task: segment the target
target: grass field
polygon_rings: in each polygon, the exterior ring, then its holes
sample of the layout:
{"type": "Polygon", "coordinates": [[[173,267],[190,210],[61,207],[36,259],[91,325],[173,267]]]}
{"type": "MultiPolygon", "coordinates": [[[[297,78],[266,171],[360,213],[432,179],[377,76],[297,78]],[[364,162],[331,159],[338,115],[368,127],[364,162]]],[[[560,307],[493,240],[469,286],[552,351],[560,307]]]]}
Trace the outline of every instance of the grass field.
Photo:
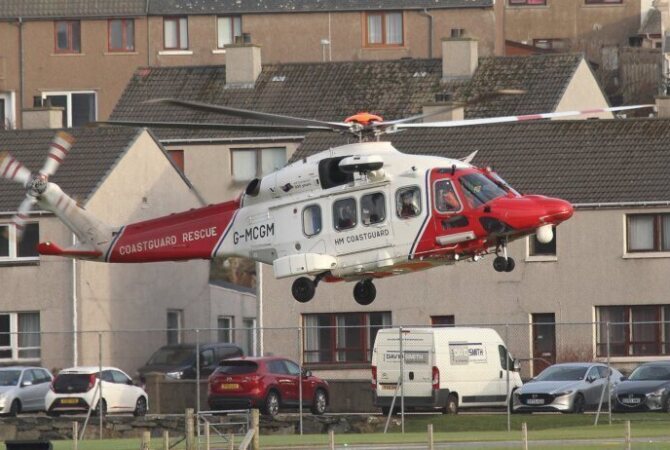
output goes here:
{"type": "MultiPolygon", "coordinates": [[[[406,417],[405,435],[399,433],[399,427],[395,425],[389,434],[376,433],[364,434],[340,434],[335,436],[337,445],[371,444],[376,443],[396,444],[400,450],[403,443],[427,443],[426,430],[429,423],[433,424],[435,442],[510,441],[519,441],[521,436],[521,422],[527,422],[531,448],[540,449],[596,449],[621,448],[621,443],[606,442],[582,443],[567,446],[556,446],[531,442],[545,440],[608,439],[624,439],[624,420],[631,420],[632,438],[667,438],[669,442],[657,443],[635,442],[633,449],[670,449],[670,414],[645,414],[615,415],[612,426],[608,425],[607,416],[601,417],[599,426],[593,427],[594,415],[557,415],[549,414],[512,416],[512,432],[506,432],[507,420],[505,415],[467,415],[449,416],[431,415],[406,417]]],[[[328,435],[280,435],[268,436],[262,435],[261,440],[261,448],[327,448],[328,435]]],[[[80,442],[79,450],[138,450],[140,444],[138,439],[127,439],[123,440],[88,440],[80,442]]],[[[72,441],[54,441],[54,450],[68,450],[72,448],[72,441]]],[[[156,438],[152,443],[152,449],[162,449],[162,441],[156,438]]],[[[181,445],[174,448],[180,450],[185,448],[181,445]]],[[[472,450],[477,447],[467,447],[472,450]]]]}

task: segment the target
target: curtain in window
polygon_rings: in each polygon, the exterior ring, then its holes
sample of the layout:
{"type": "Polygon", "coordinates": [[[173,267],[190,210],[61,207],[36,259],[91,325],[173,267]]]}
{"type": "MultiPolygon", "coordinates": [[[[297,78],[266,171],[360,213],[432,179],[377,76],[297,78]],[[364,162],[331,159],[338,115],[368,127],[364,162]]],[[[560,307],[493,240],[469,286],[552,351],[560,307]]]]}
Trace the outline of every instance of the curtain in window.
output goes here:
{"type": "Polygon", "coordinates": [[[383,43],[382,38],[382,15],[368,15],[368,44],[379,44],[383,43]]]}
{"type": "Polygon", "coordinates": [[[389,13],[385,15],[386,21],[386,44],[398,45],[403,43],[402,17],[402,13],[389,13]]]}
{"type": "Polygon", "coordinates": [[[256,177],[256,150],[232,150],[232,168],[234,181],[249,181],[256,177]]]}
{"type": "Polygon", "coordinates": [[[217,19],[218,25],[218,47],[222,48],[226,45],[233,43],[233,26],[231,17],[221,17],[217,19]]]}
{"type": "Polygon", "coordinates": [[[658,347],[659,337],[658,335],[659,327],[657,323],[639,323],[642,322],[655,322],[659,320],[658,315],[658,306],[635,306],[631,308],[632,333],[631,340],[633,355],[656,355],[660,353],[660,349],[658,347]]]}
{"type": "Polygon", "coordinates": [[[661,216],[662,224],[662,251],[670,251],[670,214],[665,214],[661,216]]]}
{"type": "Polygon", "coordinates": [[[9,226],[3,224],[0,228],[0,258],[5,257],[9,257],[9,226]]]}
{"type": "Polygon", "coordinates": [[[629,233],[628,231],[628,248],[633,251],[648,250],[654,250],[654,217],[650,215],[631,215],[628,218],[629,233]]]}
{"type": "Polygon", "coordinates": [[[40,318],[39,313],[18,313],[18,358],[40,358],[40,318]]]}
{"type": "Polygon", "coordinates": [[[304,324],[305,328],[304,332],[305,340],[305,362],[308,363],[320,362],[319,351],[321,349],[320,344],[318,322],[318,316],[314,315],[308,315],[304,317],[304,324]]]}
{"type": "Polygon", "coordinates": [[[179,18],[179,32],[180,44],[179,49],[188,49],[188,25],[187,18],[179,18]]]}
{"type": "Polygon", "coordinates": [[[178,25],[176,20],[165,20],[164,23],[164,47],[172,49],[177,48],[178,44],[177,40],[178,32],[178,25]]]}
{"type": "Polygon", "coordinates": [[[598,356],[607,356],[607,323],[610,323],[610,355],[621,356],[628,355],[628,350],[626,347],[626,338],[629,325],[626,316],[626,307],[620,306],[613,306],[609,307],[597,307],[597,319],[599,323],[598,328],[597,344],[598,356]]]}
{"type": "Polygon", "coordinates": [[[261,164],[262,174],[263,175],[273,172],[281,168],[285,165],[286,161],[286,149],[282,147],[280,148],[270,148],[262,150],[261,164]]]}

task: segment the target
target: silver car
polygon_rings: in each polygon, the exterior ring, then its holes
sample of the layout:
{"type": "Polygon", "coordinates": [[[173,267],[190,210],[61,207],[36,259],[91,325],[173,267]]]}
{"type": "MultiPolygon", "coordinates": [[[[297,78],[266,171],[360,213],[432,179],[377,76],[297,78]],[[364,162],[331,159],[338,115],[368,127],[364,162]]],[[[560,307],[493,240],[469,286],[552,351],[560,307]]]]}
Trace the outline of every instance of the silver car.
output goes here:
{"type": "MultiPolygon", "coordinates": [[[[559,411],[565,413],[581,413],[587,408],[597,408],[601,398],[607,403],[607,393],[602,391],[607,387],[608,367],[600,363],[565,363],[552,365],[544,370],[536,377],[514,392],[512,408],[514,412],[524,412],[559,411]]],[[[615,369],[611,369],[610,382],[611,388],[620,382],[623,375],[615,369]]]]}
{"type": "Polygon", "coordinates": [[[15,367],[8,367],[0,368],[0,414],[15,416],[17,414],[21,412],[36,411],[45,411],[45,397],[49,389],[53,376],[47,369],[36,367],[13,366],[15,367]]]}

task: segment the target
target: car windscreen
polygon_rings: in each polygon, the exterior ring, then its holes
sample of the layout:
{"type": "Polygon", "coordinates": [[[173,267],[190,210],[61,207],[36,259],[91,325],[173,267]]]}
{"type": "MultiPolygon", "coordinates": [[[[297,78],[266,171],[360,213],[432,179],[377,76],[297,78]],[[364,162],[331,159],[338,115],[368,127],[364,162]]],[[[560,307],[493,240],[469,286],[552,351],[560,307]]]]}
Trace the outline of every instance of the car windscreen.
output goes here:
{"type": "Polygon", "coordinates": [[[154,353],[148,362],[148,365],[182,365],[191,363],[195,358],[194,348],[162,348],[154,353]]]}
{"type": "Polygon", "coordinates": [[[230,375],[247,374],[256,372],[258,368],[257,362],[249,361],[223,361],[219,366],[216,371],[221,374],[230,375]]]}
{"type": "Polygon", "coordinates": [[[670,366],[655,366],[641,366],[635,369],[631,375],[630,374],[629,380],[637,381],[656,380],[670,380],[670,366]]]}
{"type": "Polygon", "coordinates": [[[539,374],[534,380],[537,381],[573,381],[582,380],[584,377],[588,368],[587,367],[571,366],[554,366],[546,369],[539,374]]]}
{"type": "Polygon", "coordinates": [[[88,390],[91,379],[91,374],[59,374],[55,379],[53,383],[53,388],[56,393],[66,393],[85,392],[88,390]]]}
{"type": "Polygon", "coordinates": [[[0,373],[0,386],[16,386],[18,383],[21,374],[21,370],[2,370],[0,373]]]}
{"type": "Polygon", "coordinates": [[[487,203],[497,198],[507,195],[507,192],[501,187],[481,173],[472,173],[461,177],[459,181],[466,198],[470,204],[470,206],[474,208],[487,203]]]}

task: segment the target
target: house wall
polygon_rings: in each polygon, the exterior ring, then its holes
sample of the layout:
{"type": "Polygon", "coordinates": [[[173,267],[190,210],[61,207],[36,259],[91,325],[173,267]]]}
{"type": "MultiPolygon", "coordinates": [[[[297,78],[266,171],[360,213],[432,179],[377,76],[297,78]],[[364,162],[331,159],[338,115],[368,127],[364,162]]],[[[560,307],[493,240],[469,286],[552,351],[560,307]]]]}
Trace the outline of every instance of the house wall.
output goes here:
{"type": "MultiPolygon", "coordinates": [[[[531,357],[530,327],[531,313],[554,313],[557,322],[581,324],[557,327],[557,352],[583,352],[586,345],[586,357],[595,355],[594,333],[595,305],[668,304],[666,275],[670,269],[670,258],[624,258],[624,214],[640,210],[602,209],[598,210],[578,210],[570,220],[558,227],[556,261],[528,261],[526,240],[516,241],[509,246],[510,255],[516,260],[516,269],[510,273],[497,273],[491,268],[492,256],[475,263],[464,263],[376,281],[377,298],[371,306],[361,308],[352,298],[353,283],[319,284],[314,300],[306,304],[297,303],[291,296],[291,279],[275,280],[270,266],[263,266],[263,301],[264,327],[296,327],[301,325],[301,313],[320,313],[391,311],[393,325],[430,325],[430,315],[454,315],[456,325],[518,324],[507,328],[503,325],[494,327],[507,342],[514,356],[524,359],[531,357]]],[[[298,359],[301,355],[293,333],[277,330],[265,333],[265,351],[298,359]]],[[[314,370],[321,376],[332,378],[369,378],[369,368],[354,365],[343,370],[314,370]]],[[[630,366],[646,358],[613,358],[618,366],[630,366]]]]}
{"type": "MultiPolygon", "coordinates": [[[[80,299],[80,326],[82,331],[103,331],[103,364],[114,363],[132,375],[159,346],[166,344],[167,309],[183,310],[183,328],[209,328],[211,312],[209,306],[208,261],[169,262],[138,264],[105,264],[93,262],[81,262],[78,271],[80,299]]],[[[113,225],[121,225],[188,209],[199,205],[195,197],[148,133],[143,132],[85,206],[103,221],[113,225]]],[[[94,333],[81,342],[81,364],[98,364],[98,344],[94,333]]],[[[183,335],[183,342],[195,342],[196,337],[192,333],[183,335]]],[[[209,337],[203,334],[200,338],[203,343],[209,337]]]]}
{"type": "MultiPolygon", "coordinates": [[[[250,332],[244,326],[243,320],[249,318],[256,318],[257,312],[255,293],[246,292],[230,288],[227,288],[215,285],[210,285],[211,310],[210,321],[210,327],[214,329],[218,327],[217,319],[221,316],[233,317],[233,330],[231,340],[244,349],[252,349],[252,351],[247,353],[253,354],[254,344],[254,339],[249,339],[250,332]]],[[[212,340],[217,340],[216,333],[213,333],[212,340]]]]}
{"type": "Polygon", "coordinates": [[[619,4],[597,5],[586,5],[584,0],[547,0],[547,6],[509,6],[506,1],[505,16],[505,39],[526,43],[532,45],[534,39],[565,39],[569,51],[584,51],[588,59],[599,62],[602,47],[627,45],[629,36],[637,35],[641,19],[641,11],[640,0],[627,0],[619,4]]]}
{"type": "MultiPolygon", "coordinates": [[[[582,60],[567,88],[556,109],[556,112],[588,109],[607,108],[609,104],[603,93],[586,61],[582,60]]],[[[584,118],[594,118],[609,119],[613,118],[613,114],[609,112],[592,114],[581,116],[584,118]]],[[[574,120],[574,117],[566,117],[565,120],[574,120]]]]}
{"type": "MultiPolygon", "coordinates": [[[[0,41],[2,45],[0,49],[0,94],[12,93],[15,97],[18,95],[19,87],[18,69],[19,63],[18,39],[19,33],[17,23],[0,22],[0,41]]],[[[15,104],[13,117],[15,118],[19,115],[15,104]]]]}

